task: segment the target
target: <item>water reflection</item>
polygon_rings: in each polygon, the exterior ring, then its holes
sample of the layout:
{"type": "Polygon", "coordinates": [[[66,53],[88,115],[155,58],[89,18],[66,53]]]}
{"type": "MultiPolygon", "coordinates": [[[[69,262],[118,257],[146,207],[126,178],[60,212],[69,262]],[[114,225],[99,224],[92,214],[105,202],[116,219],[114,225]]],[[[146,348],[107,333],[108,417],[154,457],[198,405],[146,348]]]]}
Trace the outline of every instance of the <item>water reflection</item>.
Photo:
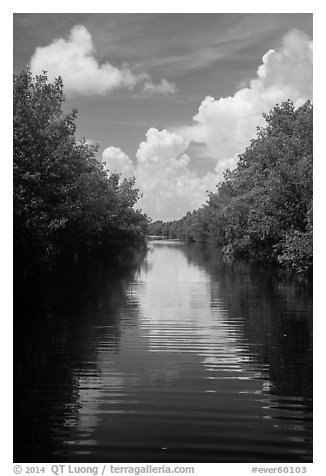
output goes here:
{"type": "Polygon", "coordinates": [[[269,411],[265,418],[274,420],[273,426],[285,430],[294,430],[290,439],[297,442],[301,441],[306,447],[307,456],[311,454],[312,447],[312,286],[303,281],[291,279],[275,274],[275,270],[254,266],[244,262],[226,262],[216,248],[202,248],[200,246],[187,248],[188,261],[206,269],[211,275],[211,306],[219,306],[222,300],[228,311],[228,321],[230,326],[234,324],[234,332],[246,353],[265,379],[262,389],[262,394],[267,395],[264,408],[269,411]]]}
{"type": "Polygon", "coordinates": [[[231,263],[224,262],[217,250],[185,245],[176,241],[152,241],[145,258],[140,254],[132,266],[121,273],[107,269],[87,271],[86,282],[80,282],[83,274],[51,305],[49,319],[41,319],[37,326],[18,325],[19,347],[16,360],[16,416],[15,461],[134,462],[206,462],[311,461],[311,292],[302,282],[299,286],[267,269],[255,268],[241,262],[231,263]]]}
{"type": "Polygon", "coordinates": [[[229,322],[236,322],[236,332],[243,345],[247,346],[250,354],[258,361],[267,365],[269,369],[270,385],[269,392],[280,395],[289,395],[293,394],[307,398],[307,405],[311,404],[312,390],[312,376],[311,372],[312,356],[312,293],[311,286],[304,282],[276,275],[274,270],[250,265],[239,261],[232,263],[225,262],[217,250],[210,248],[193,247],[187,249],[187,255],[190,262],[196,263],[208,270],[211,276],[211,306],[215,307],[222,301],[228,310],[229,322]]]}
{"type": "MultiPolygon", "coordinates": [[[[99,366],[99,357],[103,337],[107,340],[113,352],[118,352],[121,332],[120,310],[129,281],[136,276],[144,253],[140,253],[123,269],[115,267],[111,268],[98,266],[63,271],[48,283],[41,283],[34,292],[33,300],[15,300],[14,361],[14,461],[39,462],[66,461],[72,444],[71,431],[81,420],[80,409],[88,399],[87,393],[94,395],[102,372],[99,366]]],[[[88,427],[95,420],[89,407],[88,427]]]]}

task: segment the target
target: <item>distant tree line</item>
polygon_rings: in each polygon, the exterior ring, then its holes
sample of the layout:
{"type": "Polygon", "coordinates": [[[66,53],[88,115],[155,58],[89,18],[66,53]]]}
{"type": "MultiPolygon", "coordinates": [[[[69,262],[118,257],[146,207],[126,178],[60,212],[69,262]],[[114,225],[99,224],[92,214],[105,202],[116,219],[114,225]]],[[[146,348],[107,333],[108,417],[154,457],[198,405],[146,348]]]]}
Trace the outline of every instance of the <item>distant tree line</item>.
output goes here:
{"type": "Polygon", "coordinates": [[[268,114],[264,114],[266,126],[258,129],[257,137],[253,139],[243,154],[239,155],[237,166],[233,171],[225,170],[224,180],[218,184],[216,192],[209,193],[207,203],[197,210],[188,213],[179,220],[167,222],[157,221],[152,223],[149,230],[151,234],[202,242],[212,242],[222,246],[225,253],[230,256],[246,256],[253,260],[277,263],[300,272],[310,270],[312,266],[313,238],[313,108],[310,100],[297,109],[290,100],[276,106],[268,114]]]}
{"type": "Polygon", "coordinates": [[[14,236],[14,256],[15,272],[26,277],[34,274],[40,270],[52,269],[58,261],[72,261],[100,254],[114,253],[143,240],[147,232],[148,217],[133,208],[140,196],[133,179],[120,180],[119,174],[109,174],[96,157],[97,147],[87,144],[85,140],[77,140],[75,136],[77,111],[63,113],[64,96],[62,79],[58,78],[50,83],[45,73],[34,78],[28,69],[14,76],[13,91],[13,125],[14,236]]]}

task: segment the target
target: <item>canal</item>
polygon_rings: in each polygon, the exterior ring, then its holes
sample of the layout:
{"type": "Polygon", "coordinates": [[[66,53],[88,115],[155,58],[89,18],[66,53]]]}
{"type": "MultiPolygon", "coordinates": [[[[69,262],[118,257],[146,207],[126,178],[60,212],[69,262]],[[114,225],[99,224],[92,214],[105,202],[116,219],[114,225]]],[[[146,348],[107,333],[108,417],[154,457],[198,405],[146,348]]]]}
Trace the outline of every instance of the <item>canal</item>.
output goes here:
{"type": "Polygon", "coordinates": [[[312,462],[312,288],[303,280],[282,276],[273,269],[240,261],[226,262],[217,250],[170,240],[152,240],[144,253],[139,253],[123,267],[100,267],[63,275],[50,290],[40,292],[39,300],[48,303],[34,314],[17,305],[15,331],[14,462],[312,462]]]}

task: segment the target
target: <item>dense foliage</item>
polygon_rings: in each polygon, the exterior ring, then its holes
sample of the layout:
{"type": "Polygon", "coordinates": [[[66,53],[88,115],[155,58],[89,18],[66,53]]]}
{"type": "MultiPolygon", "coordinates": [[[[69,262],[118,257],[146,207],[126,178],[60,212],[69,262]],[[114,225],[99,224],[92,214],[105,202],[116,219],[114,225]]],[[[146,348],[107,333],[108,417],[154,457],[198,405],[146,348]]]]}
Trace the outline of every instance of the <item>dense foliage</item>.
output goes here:
{"type": "Polygon", "coordinates": [[[121,181],[119,175],[108,173],[96,158],[97,148],[87,144],[84,140],[78,141],[75,136],[76,126],[76,111],[66,114],[62,110],[64,101],[63,86],[60,77],[50,84],[45,74],[33,77],[28,69],[14,77],[14,144],[14,254],[16,271],[27,276],[38,270],[51,268],[60,259],[69,260],[101,253],[112,253],[117,249],[127,247],[143,239],[147,230],[147,217],[133,208],[139,197],[133,179],[121,181]]]}
{"type": "Polygon", "coordinates": [[[207,204],[177,221],[165,223],[155,221],[151,226],[150,233],[157,235],[163,235],[195,241],[211,241],[223,246],[225,253],[234,256],[248,256],[252,259],[276,262],[299,271],[309,270],[312,266],[312,250],[313,150],[313,110],[310,101],[296,109],[289,99],[265,115],[266,126],[258,129],[257,136],[243,154],[239,155],[237,167],[233,171],[227,170],[224,174],[224,179],[217,187],[217,192],[209,194],[207,204]]]}

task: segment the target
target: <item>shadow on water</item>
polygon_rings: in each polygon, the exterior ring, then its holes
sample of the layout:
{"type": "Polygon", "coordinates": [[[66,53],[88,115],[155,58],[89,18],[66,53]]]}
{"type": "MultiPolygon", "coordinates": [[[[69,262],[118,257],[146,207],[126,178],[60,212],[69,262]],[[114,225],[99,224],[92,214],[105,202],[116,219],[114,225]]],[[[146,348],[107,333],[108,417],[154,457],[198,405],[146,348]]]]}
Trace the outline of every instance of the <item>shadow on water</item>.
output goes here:
{"type": "Polygon", "coordinates": [[[143,249],[131,255],[126,256],[122,265],[115,264],[110,266],[97,263],[60,269],[16,295],[14,307],[14,461],[37,462],[66,461],[71,430],[77,423],[79,418],[81,381],[86,378],[91,379],[100,373],[98,362],[99,342],[105,337],[109,339],[111,347],[118,351],[121,332],[120,309],[123,305],[128,284],[137,274],[146,251],[143,249]]]}

